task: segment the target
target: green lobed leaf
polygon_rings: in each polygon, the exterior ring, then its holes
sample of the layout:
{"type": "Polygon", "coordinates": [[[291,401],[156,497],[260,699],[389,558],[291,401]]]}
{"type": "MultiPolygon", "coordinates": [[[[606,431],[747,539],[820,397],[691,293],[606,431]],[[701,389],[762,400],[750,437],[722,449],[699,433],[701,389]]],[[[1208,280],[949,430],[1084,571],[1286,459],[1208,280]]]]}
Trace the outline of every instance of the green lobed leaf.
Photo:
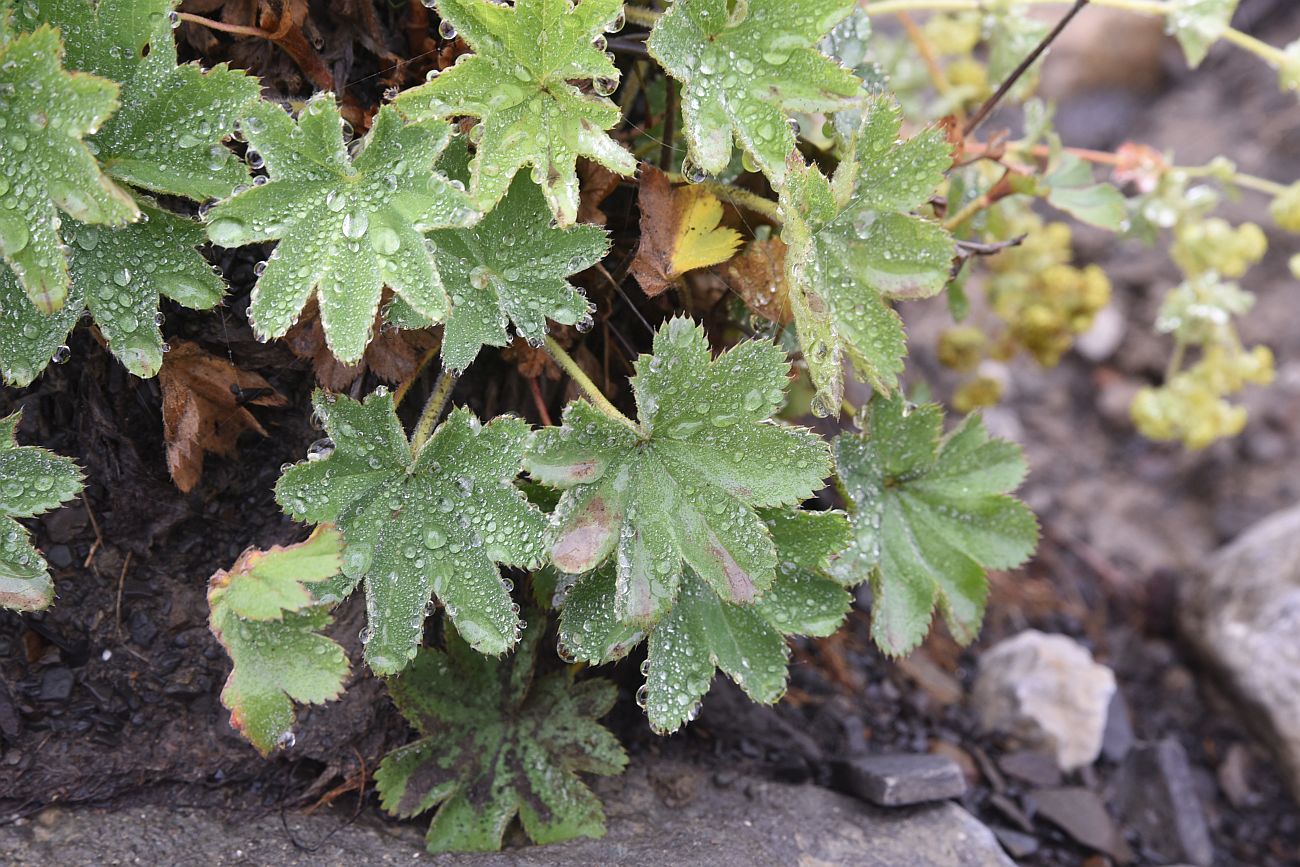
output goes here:
{"type": "Polygon", "coordinates": [[[296,122],[276,105],[259,102],[242,125],[250,146],[265,160],[270,182],[244,189],[209,211],[208,235],[213,242],[229,247],[276,239],[280,240],[254,288],[249,312],[256,332],[262,338],[282,337],[296,321],[312,295],[317,296],[327,344],[340,362],[359,361],[370,339],[383,288],[388,285],[414,312],[437,322],[447,315],[448,301],[433,258],[420,232],[431,229],[469,226],[478,219],[463,192],[433,167],[451,137],[451,128],[445,123],[405,124],[391,106],[382,107],[356,155],[350,158],[344,139],[342,120],[332,94],[322,93],[309,100],[296,122]]]}
{"type": "Polygon", "coordinates": [[[1239,0],[1169,0],[1167,16],[1168,28],[1181,45],[1189,66],[1195,68],[1203,61],[1210,47],[1221,38],[1227,30],[1239,4],[1239,0]]]}
{"type": "Polygon", "coordinates": [[[626,755],[616,738],[596,720],[610,711],[618,694],[611,682],[594,678],[575,683],[571,668],[535,676],[535,649],[546,624],[543,618],[533,615],[526,636],[508,660],[488,659],[472,651],[456,633],[448,631],[445,650],[426,649],[388,686],[395,705],[423,737],[388,754],[374,776],[384,810],[406,818],[438,807],[426,836],[429,852],[499,850],[506,828],[517,815],[530,839],[539,844],[604,835],[604,812],[599,800],[578,777],[579,772],[616,776],[626,767],[626,755]]]}
{"type": "Polygon", "coordinates": [[[198,200],[228,195],[234,187],[248,179],[247,169],[221,142],[231,132],[238,117],[259,94],[258,79],[221,65],[205,72],[195,64],[178,65],[172,29],[180,22],[173,11],[176,0],[34,0],[19,5],[17,21],[20,28],[47,24],[58,27],[66,49],[68,67],[108,78],[121,86],[121,107],[91,138],[102,167],[118,180],[156,192],[174,194],[198,200]]]}
{"type": "Polygon", "coordinates": [[[0,420],[0,607],[26,611],[42,610],[53,601],[53,587],[47,563],[31,543],[28,531],[14,519],[32,517],[51,510],[78,495],[82,489],[82,473],[73,461],[38,447],[17,445],[16,433],[22,412],[17,412],[0,420]]]}
{"type": "Polygon", "coordinates": [[[886,393],[895,388],[907,349],[901,319],[889,304],[891,299],[921,298],[937,294],[948,281],[954,249],[950,236],[938,224],[910,213],[930,200],[951,162],[949,146],[941,130],[931,128],[906,141],[898,141],[902,115],[896,103],[883,96],[866,98],[862,123],[848,152],[829,181],[815,166],[805,166],[797,153],[791,155],[787,182],[780,194],[790,303],[804,359],[817,391],[813,412],[838,415],[843,395],[843,361],[846,355],[860,375],[877,390],[886,393]]]}
{"type": "Polygon", "coordinates": [[[957,641],[970,642],[978,632],[987,596],[986,569],[1006,569],[1019,565],[1033,553],[1038,539],[1037,522],[1027,506],[1009,495],[1022,481],[1027,468],[1018,446],[1008,441],[989,437],[979,416],[970,416],[950,434],[942,437],[942,409],[931,403],[909,410],[902,396],[875,399],[864,409],[863,435],[843,434],[835,440],[837,471],[842,492],[851,509],[854,543],[832,563],[832,574],[847,586],[870,580],[874,596],[872,634],[878,646],[889,655],[902,656],[918,645],[927,633],[936,604],[957,641]]]}
{"type": "Polygon", "coordinates": [[[0,303],[5,311],[0,323],[0,370],[5,380],[19,386],[27,385],[45,368],[75,325],[80,314],[89,309],[113,353],[131,373],[144,378],[155,376],[161,366],[164,352],[158,301],[162,295],[192,309],[209,309],[222,300],[225,284],[195,248],[206,241],[202,226],[142,200],[140,220],[125,227],[115,228],[65,222],[72,287],[64,307],[54,314],[44,315],[30,305],[10,306],[10,299],[16,299],[16,282],[8,274],[0,273],[0,303]]]}
{"type": "Polygon", "coordinates": [[[855,0],[749,0],[735,4],[722,0],[676,0],[655,26],[647,45],[649,52],[682,87],[682,104],[689,159],[704,172],[720,173],[729,165],[733,138],[777,188],[784,182],[787,157],[796,144],[789,123],[790,113],[832,111],[850,108],[860,96],[861,82],[849,71],[819,52],[818,43],[855,8],[855,0]]]}
{"type": "Polygon", "coordinates": [[[780,348],[766,341],[745,341],[713,360],[703,329],[686,318],[674,318],[658,329],[653,354],[640,356],[632,382],[641,418],[635,428],[604,415],[583,399],[566,406],[562,427],[535,431],[524,464],[534,479],[565,492],[552,516],[551,562],[571,575],[589,571],[613,556],[616,563],[615,613],[619,621],[638,626],[653,625],[672,608],[681,588],[684,561],[725,601],[743,604],[755,601],[774,582],[778,560],[769,532],[755,509],[797,503],[819,489],[830,468],[824,443],[809,430],[771,423],[771,416],[782,403],[790,364],[780,348]]]}
{"type": "Polygon", "coordinates": [[[67,259],[62,249],[59,211],[83,222],[121,225],[138,218],[139,212],[130,195],[103,174],[82,138],[98,129],[117,106],[118,85],[92,75],[66,72],[61,66],[63,51],[56,31],[43,26],[31,33],[12,36],[0,49],[0,165],[0,255],[16,275],[30,301],[47,314],[61,308],[67,295],[69,282],[67,259]]]}
{"type": "MultiPolygon", "coordinates": [[[[547,332],[547,319],[567,325],[590,323],[590,303],[566,278],[602,260],[610,245],[604,230],[586,224],[563,229],[552,225],[551,214],[540,188],[524,175],[516,175],[509,191],[478,224],[468,229],[434,231],[427,235],[436,248],[436,264],[451,292],[451,312],[447,318],[441,351],[444,364],[458,371],[470,366],[483,346],[507,346],[510,327],[531,342],[539,343],[547,332]]],[[[468,149],[453,143],[440,166],[451,178],[468,180],[468,149]]],[[[430,322],[412,315],[406,305],[393,305],[388,316],[406,328],[426,325],[430,322]]]]}
{"type": "Polygon", "coordinates": [[[620,0],[586,0],[578,5],[565,0],[519,0],[513,6],[485,0],[437,0],[437,11],[476,53],[463,56],[429,83],[402,93],[394,103],[405,115],[420,118],[469,116],[479,119],[470,191],[479,208],[489,209],[505,195],[515,174],[526,165],[560,225],[569,225],[577,219],[579,185],[575,160],[583,155],[624,176],[635,172],[635,158],[606,134],[621,118],[617,106],[599,93],[612,93],[620,74],[609,56],[592,44],[623,12],[620,0]],[[592,80],[597,93],[585,93],[572,82],[592,80]]]}
{"type": "Polygon", "coordinates": [[[234,663],[220,698],[231,713],[231,723],[264,755],[289,741],[295,717],[293,703],[320,704],[338,697],[350,667],[343,648],[319,632],[330,624],[329,605],[319,605],[304,583],[322,582],[340,572],[342,542],[337,530],[322,525],[305,542],[266,550],[248,549],[229,570],[218,570],[209,581],[208,599],[211,630],[234,663]]]}
{"type": "MultiPolygon", "coordinates": [[[[774,540],[779,560],[775,582],[752,606],[725,602],[690,569],[686,570],[675,606],[659,623],[649,629],[645,688],[639,695],[653,730],[670,734],[693,718],[718,668],[728,675],[755,701],[774,704],[786,690],[789,653],[787,635],[827,636],[837,630],[852,602],[849,592],[825,574],[830,557],[845,548],[850,542],[849,524],[842,513],[765,509],[761,515],[774,540]]],[[[616,581],[613,569],[603,568],[580,578],[568,594],[562,611],[559,640],[564,654],[597,664],[621,658],[640,642],[646,633],[618,622],[611,612],[615,609],[616,581]]]]}
{"type": "Polygon", "coordinates": [[[417,650],[431,598],[439,599],[459,631],[482,653],[502,654],[517,641],[520,622],[496,563],[518,566],[539,565],[545,518],[514,485],[528,429],[522,419],[502,417],[482,426],[467,409],[454,410],[417,454],[413,455],[387,390],[377,390],[364,403],[318,391],[313,402],[335,447],[325,457],[318,453],[285,471],[276,488],[277,501],[297,520],[337,523],[346,543],[343,572],[355,582],[364,579],[368,615],[365,660],[376,673],[390,675],[404,668],[417,650]]]}

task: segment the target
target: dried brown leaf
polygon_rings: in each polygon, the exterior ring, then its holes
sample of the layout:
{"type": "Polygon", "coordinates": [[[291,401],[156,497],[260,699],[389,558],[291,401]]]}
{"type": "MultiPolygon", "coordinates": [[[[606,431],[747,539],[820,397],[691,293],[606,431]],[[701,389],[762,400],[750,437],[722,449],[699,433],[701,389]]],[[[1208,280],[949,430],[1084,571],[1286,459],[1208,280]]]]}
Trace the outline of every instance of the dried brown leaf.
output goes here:
{"type": "Polygon", "coordinates": [[[342,364],[331,353],[325,340],[317,303],[313,297],[307,304],[300,319],[286,335],[285,341],[294,355],[312,364],[317,382],[329,391],[343,391],[368,370],[386,383],[395,384],[404,382],[416,373],[424,355],[438,346],[438,339],[426,330],[398,331],[382,327],[382,311],[378,314],[373,339],[366,349],[361,362],[355,365],[342,364]]]}
{"type": "Polygon", "coordinates": [[[773,322],[783,325],[789,324],[792,318],[785,275],[786,244],[776,238],[752,241],[742,254],[734,258],[726,264],[723,270],[730,287],[738,293],[753,312],[773,322]]]}
{"type": "Polygon", "coordinates": [[[239,435],[251,430],[265,437],[266,431],[244,405],[285,406],[287,401],[259,374],[239,370],[229,361],[211,354],[190,341],[177,341],[166,355],[159,376],[168,467],[174,482],[181,491],[190,492],[201,477],[205,452],[233,457],[239,435]]]}

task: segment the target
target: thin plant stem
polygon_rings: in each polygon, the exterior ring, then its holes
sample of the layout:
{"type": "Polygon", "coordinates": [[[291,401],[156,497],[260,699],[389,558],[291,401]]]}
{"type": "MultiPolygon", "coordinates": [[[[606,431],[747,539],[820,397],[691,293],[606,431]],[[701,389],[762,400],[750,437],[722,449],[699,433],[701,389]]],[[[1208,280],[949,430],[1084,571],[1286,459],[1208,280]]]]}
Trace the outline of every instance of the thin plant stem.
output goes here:
{"type": "MultiPolygon", "coordinates": [[[[708,191],[720,199],[740,208],[748,210],[761,216],[775,226],[780,226],[782,221],[777,203],[752,192],[719,181],[705,180],[695,185],[708,191]]],[[[690,183],[681,173],[667,172],[666,174],[670,182],[677,184],[690,183]]]]}
{"type": "Polygon", "coordinates": [[[236,25],[210,19],[184,12],[178,12],[177,17],[181,21],[198,25],[206,28],[234,34],[251,36],[271,40],[276,39],[276,34],[259,28],[240,25],[236,25]]]}
{"type": "Polygon", "coordinates": [[[1077,14],[1088,4],[1090,0],[1074,0],[1074,5],[1057,23],[1052,29],[999,86],[995,92],[986,100],[964,126],[963,136],[971,135],[1019,80],[1065,29],[1077,14]]]}
{"type": "Polygon", "coordinates": [[[597,408],[608,417],[623,424],[640,434],[640,430],[635,422],[619,411],[605,396],[561,345],[548,335],[545,339],[545,346],[553,359],[597,408]]]}
{"type": "Polygon", "coordinates": [[[987,194],[983,194],[970,201],[955,213],[944,220],[942,224],[943,228],[949,231],[953,231],[967,220],[991,205],[992,202],[987,194]]]}
{"type": "Polygon", "coordinates": [[[430,437],[450,398],[455,385],[459,378],[459,373],[445,368],[440,374],[420,416],[411,441],[413,454],[418,454],[430,437]]]}

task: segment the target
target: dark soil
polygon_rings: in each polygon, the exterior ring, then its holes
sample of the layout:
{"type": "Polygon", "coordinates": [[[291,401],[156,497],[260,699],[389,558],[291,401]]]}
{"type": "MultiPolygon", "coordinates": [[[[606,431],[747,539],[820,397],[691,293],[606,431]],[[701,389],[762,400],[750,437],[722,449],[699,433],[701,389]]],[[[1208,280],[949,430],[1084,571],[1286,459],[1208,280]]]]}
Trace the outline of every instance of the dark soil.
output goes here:
{"type": "MultiPolygon", "coordinates": [[[[1279,359],[1278,384],[1251,397],[1252,424],[1243,437],[1194,456],[1143,441],[1115,409],[1126,390],[1157,376],[1169,347],[1146,331],[1161,294],[1177,277],[1159,253],[1080,234],[1087,255],[1108,267],[1129,330],[1120,352],[1097,364],[1072,355],[1053,371],[1012,364],[1008,402],[989,416],[993,427],[1024,442],[1034,470],[1024,493],[1046,528],[1039,556],[1023,571],[995,576],[987,628],[977,646],[961,650],[939,631],[919,654],[899,664],[887,660],[871,645],[865,604],[838,637],[797,647],[789,695],[776,709],[753,706],[728,683],[717,683],[695,725],[672,739],[652,736],[634,702],[637,658],[614,670],[625,694],[608,721],[639,763],[666,757],[712,768],[723,778],[739,769],[783,780],[838,786],[837,762],[862,752],[944,752],[961,762],[973,786],[962,803],[988,824],[1032,833],[1042,846],[1024,865],[1077,865],[1097,856],[1032,816],[1033,786],[999,771],[999,760],[1017,745],[979,734],[962,700],[982,647],[1028,627],[1076,635],[1116,670],[1137,739],[1177,738],[1191,758],[1219,864],[1268,867],[1299,863],[1300,812],[1238,713],[1184,654],[1170,626],[1176,590],[1210,551],[1266,513],[1296,501],[1300,476],[1300,312],[1285,264],[1295,240],[1276,235],[1270,257],[1247,280],[1261,298],[1245,327],[1247,340],[1269,342],[1279,359]]],[[[57,579],[58,601],[46,614],[0,616],[0,823],[58,802],[303,807],[352,786],[407,737],[405,725],[358,661],[362,607],[354,600],[339,611],[333,633],[349,648],[357,673],[340,702],[300,711],[296,745],[268,762],[232,731],[218,697],[229,663],[207,628],[206,579],[247,547],[295,541],[306,533],[282,515],[271,494],[280,469],[320,436],[308,414],[313,371],[282,347],[253,341],[245,316],[256,250],[214,257],[231,283],[231,297],[215,314],[165,309],[167,339],[187,339],[264,376],[288,399],[287,409],[253,409],[271,436],[244,439],[237,460],[208,459],[200,486],[184,496],[169,481],[164,458],[158,384],[127,376],[84,326],[74,336],[70,361],[52,368],[30,389],[0,395],[0,415],[23,408],[22,437],[76,458],[87,472],[87,490],[78,503],[30,523],[57,579]]],[[[1195,76],[1173,69],[1161,92],[1133,115],[1131,94],[1091,95],[1077,103],[1090,113],[1110,98],[1129,121],[1104,148],[1130,138],[1177,149],[1178,161],[1190,164],[1226,152],[1246,170],[1282,180],[1300,177],[1300,108],[1255,58],[1218,51],[1195,76]]],[[[374,105],[384,85],[415,83],[434,58],[426,55],[398,77],[375,46],[409,57],[436,47],[418,21],[421,4],[312,3],[309,35],[355,110],[374,105]]],[[[584,338],[592,363],[618,382],[671,300],[647,301],[630,279],[617,289],[591,271],[578,279],[599,308],[598,326],[584,338]]],[[[289,96],[312,87],[288,57],[266,44],[185,26],[179,30],[183,50],[209,64],[228,59],[264,75],[269,89],[289,96]]],[[[487,352],[456,389],[455,399],[486,415],[512,410],[539,424],[542,416],[512,358],[487,352]]],[[[940,395],[948,385],[926,347],[946,318],[941,304],[912,304],[907,311],[917,353],[911,373],[930,377],[940,395]]],[[[608,271],[621,276],[635,247],[636,212],[625,187],[604,204],[616,245],[608,271]]],[[[1243,4],[1259,35],[1278,45],[1300,35],[1300,11],[1262,1],[1243,4]]],[[[1105,758],[1072,782],[1103,792],[1117,765],[1105,758]]],[[[544,405],[554,419],[566,396],[558,382],[542,377],[544,405]]],[[[1259,219],[1265,204],[1256,198],[1231,207],[1235,217],[1259,219]]],[[[338,803],[376,810],[368,785],[363,800],[345,794],[338,803]]],[[[205,15],[221,4],[186,3],[205,15]]],[[[432,385],[427,371],[412,396],[432,385]]]]}

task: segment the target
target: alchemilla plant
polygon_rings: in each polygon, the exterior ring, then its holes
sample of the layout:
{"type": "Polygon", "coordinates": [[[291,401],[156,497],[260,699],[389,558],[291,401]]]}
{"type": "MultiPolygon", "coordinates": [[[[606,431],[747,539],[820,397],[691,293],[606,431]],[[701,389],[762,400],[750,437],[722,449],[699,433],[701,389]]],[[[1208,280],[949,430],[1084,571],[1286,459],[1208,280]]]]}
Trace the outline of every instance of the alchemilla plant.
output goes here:
{"type": "MultiPolygon", "coordinates": [[[[137,378],[162,374],[169,457],[183,435],[228,454],[240,429],[264,431],[243,405],[267,399],[266,380],[192,346],[168,359],[161,299],[199,311],[222,305],[228,286],[204,253],[260,244],[246,317],[259,340],[286,340],[330,369],[308,408],[325,432],[301,462],[284,467],[274,495],[287,515],[315,529],[301,543],[249,551],[209,579],[210,626],[233,662],[222,697],[234,724],[263,754],[294,744],[295,706],[335,700],[364,661],[420,736],[385,759],[375,776],[384,807],[403,817],[430,812],[429,849],[497,849],[513,820],[537,843],[603,833],[603,807],[579,775],[620,773],[628,759],[600,719],[617,701],[617,685],[580,667],[643,657],[636,698],[655,732],[672,733],[693,719],[719,670],[756,702],[777,702],[786,689],[791,639],[832,635],[867,584],[875,642],[890,656],[911,652],[939,615],[960,642],[977,636],[988,598],[987,569],[1014,569],[1035,551],[1037,522],[1013,494],[1028,470],[1017,446],[990,434],[976,412],[946,427],[941,405],[909,401],[909,351],[928,351],[965,376],[950,402],[961,414],[998,401],[998,383],[975,374],[982,361],[1019,354],[1054,365],[1110,299],[1106,273],[1073,260],[1070,220],[1167,246],[1181,273],[1152,325],[1172,343],[1168,376],[1136,394],[1131,417],[1144,435],[1197,448],[1239,432],[1248,420],[1233,395],[1273,377],[1269,349],[1242,345],[1234,323],[1251,308],[1247,276],[1268,245],[1262,228],[1215,215],[1224,194],[1261,194],[1278,229],[1300,232],[1300,187],[1243,174],[1227,157],[1196,167],[1134,142],[1109,155],[1069,148],[1032,92],[1050,26],[1024,6],[1082,7],[1064,0],[672,0],[635,5],[611,0],[429,0],[439,44],[427,80],[361,112],[332,93],[268,95],[248,73],[178,62],[175,0],[0,0],[0,375],[23,389],[68,355],[68,333],[81,322],[137,378]],[[554,425],[538,391],[541,425],[449,407],[460,375],[501,355],[567,376],[573,396],[554,425]],[[609,359],[608,317],[589,286],[623,289],[631,272],[662,313],[621,377],[609,359]],[[643,175],[637,262],[619,261],[599,203],[643,175]],[[898,304],[943,295],[954,321],[935,347],[910,347],[898,304]],[[363,654],[352,661],[334,631],[335,609],[354,593],[364,598],[363,654]],[[978,136],[992,109],[1011,100],[1024,106],[1017,135],[978,136]],[[799,406],[844,424],[833,440],[798,424],[799,406]],[[200,418],[214,405],[242,423],[232,433],[200,418]],[[398,410],[421,391],[428,399],[409,431],[398,410]],[[874,24],[903,12],[921,16],[904,34],[874,24]],[[714,304],[702,295],[710,279],[735,291],[714,304]],[[604,361],[587,348],[604,322],[604,361]]],[[[0,605],[29,612],[57,601],[49,570],[21,522],[77,496],[83,480],[73,461],[16,441],[21,414],[0,420],[0,605]]],[[[1222,39],[1276,67],[1283,89],[1300,90],[1300,44],[1274,48],[1230,28],[1237,0],[1093,0],[1092,4],[1163,17],[1194,66],[1222,39]]]]}

